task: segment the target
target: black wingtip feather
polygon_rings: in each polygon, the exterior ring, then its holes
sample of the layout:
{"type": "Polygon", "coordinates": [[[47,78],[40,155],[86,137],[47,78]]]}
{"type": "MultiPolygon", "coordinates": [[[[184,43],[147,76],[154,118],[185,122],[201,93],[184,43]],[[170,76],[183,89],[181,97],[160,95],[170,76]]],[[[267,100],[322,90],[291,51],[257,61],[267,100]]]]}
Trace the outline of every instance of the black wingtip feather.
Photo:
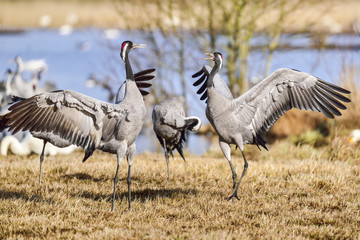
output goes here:
{"type": "Polygon", "coordinates": [[[204,71],[203,70],[202,68],[201,70],[192,75],[192,78],[195,78],[201,75],[201,73],[202,75],[204,71]]]}
{"type": "Polygon", "coordinates": [[[137,87],[140,88],[148,88],[152,86],[152,84],[150,83],[143,82],[141,83],[136,83],[137,87]]]}
{"type": "Polygon", "coordinates": [[[175,146],[180,155],[183,159],[185,161],[186,161],[183,153],[183,148],[186,141],[186,136],[185,131],[182,131],[181,134],[180,140],[178,144],[175,146]]]}
{"type": "Polygon", "coordinates": [[[154,68],[149,69],[143,70],[134,74],[134,78],[136,78],[142,75],[147,75],[156,71],[156,69],[154,68]]]}
{"type": "Polygon", "coordinates": [[[319,107],[321,112],[326,116],[329,118],[334,119],[334,117],[332,113],[324,106],[322,102],[320,102],[317,96],[314,98],[317,103],[319,107]]]}
{"type": "Polygon", "coordinates": [[[208,97],[207,92],[206,90],[204,93],[200,98],[200,100],[204,100],[207,99],[207,95],[208,97]]]}
{"type": "Polygon", "coordinates": [[[207,86],[208,85],[204,84],[198,89],[197,94],[201,94],[206,90],[207,86]]]}
{"type": "Polygon", "coordinates": [[[153,79],[156,77],[153,75],[143,75],[141,76],[136,77],[133,79],[137,82],[144,81],[148,81],[153,79]]]}
{"type": "Polygon", "coordinates": [[[93,154],[94,150],[87,150],[89,151],[85,151],[85,155],[82,161],[83,162],[84,162],[93,154]]]}
{"type": "Polygon", "coordinates": [[[207,76],[205,74],[198,79],[198,80],[193,83],[193,86],[197,86],[201,84],[204,80],[206,81],[205,77],[206,79],[207,76]]]}
{"type": "Polygon", "coordinates": [[[323,89],[328,93],[332,95],[334,97],[344,102],[350,102],[351,100],[341,94],[337,92],[336,91],[334,88],[332,88],[328,85],[323,82],[325,81],[319,81],[317,82],[317,86],[318,86],[323,89]]]}
{"type": "Polygon", "coordinates": [[[150,93],[144,90],[140,89],[140,94],[141,92],[142,96],[145,96],[149,94],[150,93]]]}
{"type": "Polygon", "coordinates": [[[319,98],[319,102],[321,99],[321,103],[323,103],[323,104],[327,109],[328,110],[333,114],[339,116],[341,116],[341,113],[330,103],[328,101],[320,92],[316,91],[314,91],[315,95],[319,98]]]}
{"type": "Polygon", "coordinates": [[[330,87],[339,92],[346,94],[350,94],[351,92],[343,88],[338,86],[322,80],[320,79],[316,79],[320,82],[328,86],[329,87],[330,87]]]}

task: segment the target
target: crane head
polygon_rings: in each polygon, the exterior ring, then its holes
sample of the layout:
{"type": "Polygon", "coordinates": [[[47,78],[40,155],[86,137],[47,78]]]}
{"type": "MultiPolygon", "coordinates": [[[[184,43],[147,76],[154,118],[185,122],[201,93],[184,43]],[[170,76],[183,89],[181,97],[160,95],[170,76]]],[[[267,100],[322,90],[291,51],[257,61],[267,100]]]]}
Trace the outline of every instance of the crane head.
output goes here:
{"type": "Polygon", "coordinates": [[[120,55],[124,62],[125,60],[125,58],[128,53],[132,50],[136,48],[144,48],[147,46],[144,44],[137,44],[130,41],[125,41],[122,43],[120,55]]]}
{"type": "Polygon", "coordinates": [[[220,70],[222,68],[223,58],[222,54],[219,52],[216,52],[212,53],[203,53],[209,57],[203,59],[209,60],[212,60],[220,66],[220,70]]]}

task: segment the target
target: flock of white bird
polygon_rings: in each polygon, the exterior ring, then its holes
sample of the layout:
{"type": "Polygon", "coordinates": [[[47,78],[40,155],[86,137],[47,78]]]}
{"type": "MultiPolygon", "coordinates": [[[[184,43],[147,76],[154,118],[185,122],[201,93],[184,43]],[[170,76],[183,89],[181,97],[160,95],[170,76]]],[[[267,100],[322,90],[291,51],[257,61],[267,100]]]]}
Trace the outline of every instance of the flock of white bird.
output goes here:
{"type": "MultiPolygon", "coordinates": [[[[41,76],[47,72],[48,66],[44,59],[34,59],[25,61],[19,56],[15,57],[8,62],[16,64],[15,70],[7,69],[4,78],[0,83],[0,116],[8,112],[8,106],[12,101],[12,96],[15,96],[23,98],[27,98],[40,93],[55,90],[55,85],[51,82],[48,81],[41,84],[41,76]],[[24,78],[30,74],[30,79],[24,78]]],[[[4,156],[8,155],[9,151],[16,155],[20,155],[20,156],[32,154],[32,153],[40,155],[42,151],[42,141],[39,139],[34,137],[28,132],[14,136],[8,134],[4,131],[0,144],[0,154],[4,156]]],[[[60,148],[50,144],[45,148],[45,155],[69,154],[79,147],[73,145],[66,148],[60,148]]]]}
{"type": "MultiPolygon", "coordinates": [[[[74,145],[85,149],[83,161],[87,160],[96,149],[117,155],[117,164],[114,182],[112,205],[113,211],[115,200],[119,166],[125,156],[128,163],[128,203],[131,210],[131,168],[136,150],[135,140],[142,130],[147,110],[143,97],[150,93],[144,89],[152,86],[148,81],[154,78],[151,74],[156,69],[149,69],[133,74],[128,54],[134,49],[146,47],[142,44],[136,44],[130,41],[124,41],[121,46],[120,56],[125,65],[126,79],[119,89],[115,97],[115,103],[109,103],[95,99],[71,90],[60,90],[48,92],[52,89],[41,89],[44,93],[39,93],[40,73],[46,71],[47,66],[38,61],[36,67],[30,67],[30,62],[23,62],[20,57],[15,58],[17,66],[16,72],[8,71],[8,76],[3,85],[3,99],[11,99],[15,102],[0,115],[0,131],[8,130],[14,134],[23,131],[31,132],[20,142],[16,142],[15,138],[7,135],[2,142],[1,153],[6,154],[9,147],[14,153],[25,154],[32,152],[40,154],[40,183],[44,155],[60,153],[60,149],[54,147],[44,148],[48,142],[62,149],[63,153],[68,153],[74,150],[74,145]],[[24,71],[33,71],[32,80],[24,81],[20,74],[24,71]]],[[[192,84],[198,88],[197,92],[206,103],[206,116],[219,136],[219,145],[231,168],[233,181],[232,194],[227,200],[238,199],[238,189],[248,167],[244,152],[244,145],[253,144],[267,149],[263,136],[280,116],[292,108],[320,112],[330,118],[342,115],[338,109],[346,110],[344,103],[351,102],[344,94],[350,94],[348,90],[327,82],[309,74],[292,69],[278,69],[239,97],[234,97],[226,84],[219,75],[224,63],[221,52],[206,53],[208,60],[214,61],[214,67],[204,66],[192,78],[199,78],[192,84]],[[232,163],[230,145],[235,145],[242,152],[244,167],[239,180],[232,163]]],[[[181,98],[165,99],[154,106],[152,116],[154,132],[164,150],[168,173],[168,182],[170,179],[168,157],[176,149],[185,161],[183,150],[187,130],[196,131],[201,127],[201,121],[197,116],[185,116],[184,103],[181,98]]],[[[357,141],[357,131],[351,141],[357,141]]]]}

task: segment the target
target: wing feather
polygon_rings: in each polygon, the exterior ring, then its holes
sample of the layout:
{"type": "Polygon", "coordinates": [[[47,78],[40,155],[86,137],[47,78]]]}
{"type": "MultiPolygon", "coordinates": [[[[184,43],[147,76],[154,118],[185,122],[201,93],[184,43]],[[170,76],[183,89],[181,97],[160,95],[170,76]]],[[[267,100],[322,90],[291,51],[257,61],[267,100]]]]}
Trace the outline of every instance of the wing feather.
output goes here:
{"type": "Polygon", "coordinates": [[[333,84],[326,82],[306,73],[288,69],[278,69],[273,73],[241,96],[234,100],[235,104],[234,114],[238,117],[242,119],[245,125],[251,125],[255,133],[254,135],[265,134],[268,130],[284,113],[292,108],[322,112],[325,115],[330,118],[334,118],[334,114],[340,117],[341,113],[337,108],[344,110],[346,107],[339,101],[346,102],[351,101],[340,93],[349,94],[349,91],[333,84]]]}
{"type": "MultiPolygon", "coordinates": [[[[204,81],[207,76],[204,74],[198,79],[198,80],[193,83],[193,86],[198,86],[199,85],[204,81]]],[[[194,78],[194,75],[193,76],[194,78]]]]}
{"type": "Polygon", "coordinates": [[[29,130],[33,132],[44,133],[51,133],[74,144],[82,147],[86,150],[92,151],[100,144],[103,119],[105,116],[118,119],[124,116],[125,112],[121,110],[121,105],[115,105],[100,101],[73,91],[65,90],[39,94],[27,99],[17,102],[9,108],[10,112],[1,117],[1,124],[13,131],[14,133],[21,130],[29,130]]]}
{"type": "Polygon", "coordinates": [[[321,91],[321,89],[316,84],[315,89],[318,93],[319,92],[334,105],[338,108],[343,109],[341,110],[345,110],[346,108],[342,103],[337,100],[330,94],[325,91],[321,91]]]}
{"type": "MultiPolygon", "coordinates": [[[[193,86],[197,86],[201,84],[202,84],[200,88],[198,89],[197,94],[202,94],[200,98],[200,100],[206,100],[208,95],[207,92],[207,80],[209,76],[212,69],[209,65],[205,65],[201,70],[191,76],[194,78],[201,76],[198,80],[193,83],[193,86]]],[[[221,78],[219,74],[215,74],[214,79],[213,77],[214,88],[220,93],[224,96],[229,99],[233,99],[232,93],[231,92],[227,85],[221,78]]]]}

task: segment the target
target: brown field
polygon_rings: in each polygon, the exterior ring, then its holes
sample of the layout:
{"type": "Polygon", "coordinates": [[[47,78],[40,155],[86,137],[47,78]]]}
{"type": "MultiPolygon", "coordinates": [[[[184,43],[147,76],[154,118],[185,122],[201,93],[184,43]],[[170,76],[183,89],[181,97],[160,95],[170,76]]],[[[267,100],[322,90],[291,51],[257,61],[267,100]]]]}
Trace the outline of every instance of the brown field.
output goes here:
{"type": "MultiPolygon", "coordinates": [[[[150,1],[136,0],[129,1],[123,0],[64,0],[60,1],[50,0],[0,0],[0,26],[9,27],[40,27],[39,22],[40,17],[44,15],[49,15],[52,20],[49,27],[58,27],[66,23],[66,17],[70,14],[75,14],[79,17],[79,21],[75,25],[75,27],[109,27],[137,29],[158,28],[161,24],[163,28],[172,27],[169,24],[169,16],[165,13],[159,13],[159,8],[167,9],[171,2],[173,4],[174,16],[181,18],[179,27],[192,28],[204,28],[203,21],[197,22],[193,17],[206,18],[208,0],[178,0],[166,1],[148,0],[150,1]],[[184,4],[191,6],[192,12],[189,16],[184,13],[184,4]]],[[[315,0],[297,1],[289,0],[288,3],[294,2],[301,2],[292,13],[288,15],[284,23],[284,30],[292,32],[312,31],[335,32],[352,31],[353,26],[360,18],[360,1],[356,0],[315,0]]],[[[278,9],[270,6],[266,10],[256,22],[257,30],[263,30],[278,21],[277,15],[278,9]]],[[[220,24],[219,28],[224,28],[220,24]]]]}
{"type": "MultiPolygon", "coordinates": [[[[43,183],[40,187],[38,182],[39,160],[37,154],[27,157],[9,156],[0,158],[0,239],[17,239],[28,238],[51,239],[78,239],[82,238],[101,239],[274,239],[344,238],[360,239],[360,162],[359,151],[356,146],[348,146],[345,151],[352,156],[347,158],[335,158],[328,147],[316,149],[308,145],[298,146],[291,145],[288,140],[271,144],[269,152],[263,151],[259,152],[255,147],[246,146],[249,168],[239,192],[240,201],[233,203],[225,200],[231,193],[231,173],[227,162],[220,153],[198,157],[187,155],[187,163],[178,157],[170,161],[171,183],[167,183],[165,160],[161,154],[152,154],[148,153],[137,155],[133,165],[132,183],[133,199],[131,213],[127,208],[127,186],[126,182],[127,164],[125,160],[121,163],[120,175],[114,212],[110,212],[114,172],[116,164],[115,156],[97,152],[85,164],[81,163],[82,151],[66,156],[47,157],[44,163],[43,183]]],[[[243,160],[235,155],[233,160],[238,173],[242,170],[243,160]]],[[[342,137],[337,137],[338,141],[347,141],[342,137]]]]}
{"type": "MultiPolygon", "coordinates": [[[[65,156],[46,157],[43,167],[43,184],[39,186],[39,157],[35,155],[24,157],[11,155],[6,157],[0,156],[0,239],[159,239],[349,239],[360,239],[360,145],[350,145],[348,139],[351,130],[360,126],[360,94],[353,81],[351,103],[347,104],[348,110],[343,111],[343,116],[330,121],[320,118],[328,124],[331,133],[315,148],[316,143],[304,144],[287,136],[297,128],[300,133],[309,129],[299,127],[300,123],[311,117],[311,114],[299,116],[294,111],[291,118],[279,120],[278,131],[275,124],[272,134],[286,138],[269,145],[269,151],[259,151],[255,146],[245,146],[245,153],[250,165],[239,191],[240,201],[230,202],[225,200],[231,193],[232,178],[230,168],[218,146],[203,156],[186,155],[187,161],[183,161],[176,152],[175,159],[170,161],[171,183],[167,184],[166,164],[162,154],[146,153],[136,155],[132,170],[132,212],[127,210],[127,164],[125,159],[121,164],[114,212],[110,212],[112,197],[113,181],[117,157],[97,151],[85,164],[81,162],[83,155],[81,151],[65,156]]],[[[39,17],[44,14],[49,14],[53,17],[52,28],[62,25],[67,14],[74,12],[80,15],[79,23],[75,26],[122,27],[128,24],[113,8],[113,1],[65,1],[19,0],[0,0],[0,25],[22,27],[37,26],[39,17]]],[[[347,28],[359,18],[360,1],[353,0],[339,1],[324,1],[325,5],[305,9],[297,9],[288,23],[292,30],[302,30],[307,21],[296,21],[301,14],[311,22],[310,15],[317,17],[326,10],[331,19],[347,28]]],[[[141,28],[149,16],[138,11],[130,11],[126,18],[142,16],[142,20],[132,22],[134,28],[141,28]]],[[[239,151],[233,152],[233,162],[239,176],[242,170],[243,160],[239,151]]],[[[124,9],[133,7],[128,0],[124,9]]],[[[150,5],[157,1],[147,1],[150,5]]]]}

